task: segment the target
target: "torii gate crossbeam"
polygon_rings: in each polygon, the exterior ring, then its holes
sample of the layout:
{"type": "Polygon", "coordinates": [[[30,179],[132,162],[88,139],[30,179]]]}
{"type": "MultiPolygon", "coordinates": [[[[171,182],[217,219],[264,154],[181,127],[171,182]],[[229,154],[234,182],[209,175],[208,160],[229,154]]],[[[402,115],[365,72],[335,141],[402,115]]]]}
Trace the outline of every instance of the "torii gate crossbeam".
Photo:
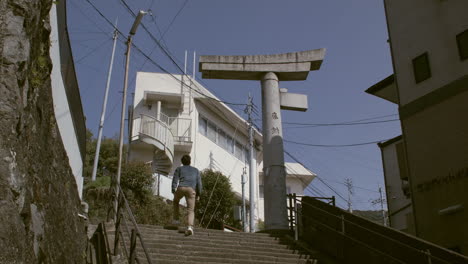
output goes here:
{"type": "MultiPolygon", "coordinates": [[[[279,86],[279,81],[295,81],[306,80],[309,72],[320,68],[325,54],[325,48],[307,51],[270,55],[228,56],[201,56],[199,62],[199,69],[203,78],[214,79],[261,80],[262,94],[263,153],[265,226],[267,230],[283,230],[288,229],[288,224],[286,202],[286,175],[284,163],[283,138],[281,116],[281,109],[288,110],[307,111],[307,95],[294,94],[280,91],[279,86]]],[[[254,201],[255,193],[251,181],[250,201],[254,201]]],[[[251,205],[251,216],[254,209],[251,205]]],[[[254,225],[252,218],[250,224],[254,225]]]]}

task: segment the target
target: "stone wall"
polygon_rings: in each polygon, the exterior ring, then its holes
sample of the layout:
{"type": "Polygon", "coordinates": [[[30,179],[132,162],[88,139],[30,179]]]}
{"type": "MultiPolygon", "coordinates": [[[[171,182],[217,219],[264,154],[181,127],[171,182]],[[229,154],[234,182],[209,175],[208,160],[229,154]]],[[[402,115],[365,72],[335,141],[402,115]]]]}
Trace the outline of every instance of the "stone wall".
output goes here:
{"type": "Polygon", "coordinates": [[[0,263],[84,263],[85,245],[86,241],[84,224],[78,216],[80,204],[76,186],[55,120],[52,99],[50,74],[52,66],[49,55],[50,38],[49,13],[51,6],[56,1],[44,0],[2,0],[0,4],[0,224],[0,263]]]}

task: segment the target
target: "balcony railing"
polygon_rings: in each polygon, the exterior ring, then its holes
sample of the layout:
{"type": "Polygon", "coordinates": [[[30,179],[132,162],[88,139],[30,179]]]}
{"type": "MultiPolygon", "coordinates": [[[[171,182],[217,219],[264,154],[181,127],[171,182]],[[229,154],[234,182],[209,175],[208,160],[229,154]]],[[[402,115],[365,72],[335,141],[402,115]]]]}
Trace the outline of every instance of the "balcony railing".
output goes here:
{"type": "Polygon", "coordinates": [[[169,126],[174,135],[175,139],[175,141],[182,142],[191,142],[191,122],[192,120],[188,118],[180,118],[170,117],[169,120],[169,126]]]}
{"type": "Polygon", "coordinates": [[[174,136],[174,140],[177,142],[191,142],[191,121],[193,121],[189,118],[170,117],[161,113],[160,116],[160,120],[168,126],[172,132],[174,136]]]}
{"type": "Polygon", "coordinates": [[[174,149],[174,135],[170,128],[166,123],[159,120],[153,117],[147,115],[141,114],[140,117],[134,119],[134,131],[147,136],[155,140],[162,145],[161,149],[167,149],[173,157],[174,149]]]}
{"type": "Polygon", "coordinates": [[[134,119],[133,124],[133,131],[132,135],[135,136],[140,133],[146,135],[155,139],[165,146],[170,149],[171,153],[173,153],[173,148],[174,144],[183,143],[189,143],[192,141],[191,136],[191,124],[192,120],[190,118],[186,118],[170,117],[161,113],[159,121],[156,117],[151,116],[142,114],[140,117],[134,119]]]}

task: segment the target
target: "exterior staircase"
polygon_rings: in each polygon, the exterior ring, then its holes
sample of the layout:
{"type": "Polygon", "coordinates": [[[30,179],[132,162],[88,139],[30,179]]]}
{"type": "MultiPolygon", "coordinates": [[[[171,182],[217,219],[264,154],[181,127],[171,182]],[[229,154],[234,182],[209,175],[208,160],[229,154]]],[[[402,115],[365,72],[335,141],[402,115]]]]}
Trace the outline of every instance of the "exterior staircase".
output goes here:
{"type": "MultiPolygon", "coordinates": [[[[218,230],[195,228],[193,236],[184,236],[185,227],[177,230],[166,229],[160,226],[142,225],[138,225],[146,247],[153,263],[173,264],[178,263],[186,263],[197,264],[208,263],[212,264],[239,263],[256,263],[260,264],[275,263],[319,263],[315,257],[310,255],[310,250],[308,253],[294,248],[293,244],[283,235],[272,235],[265,233],[252,233],[226,232],[218,230]]],[[[141,245],[137,244],[137,257],[140,263],[148,263],[141,245]]]]}
{"type": "Polygon", "coordinates": [[[169,155],[167,155],[167,152],[163,150],[156,148],[154,148],[153,161],[154,166],[153,167],[153,171],[159,174],[168,175],[172,167],[173,162],[169,155]]]}
{"type": "Polygon", "coordinates": [[[168,175],[172,167],[174,154],[174,135],[169,126],[164,122],[153,117],[145,115],[141,115],[140,117],[134,118],[133,123],[132,142],[131,146],[132,150],[142,153],[151,153],[153,170],[156,173],[168,175]]]}

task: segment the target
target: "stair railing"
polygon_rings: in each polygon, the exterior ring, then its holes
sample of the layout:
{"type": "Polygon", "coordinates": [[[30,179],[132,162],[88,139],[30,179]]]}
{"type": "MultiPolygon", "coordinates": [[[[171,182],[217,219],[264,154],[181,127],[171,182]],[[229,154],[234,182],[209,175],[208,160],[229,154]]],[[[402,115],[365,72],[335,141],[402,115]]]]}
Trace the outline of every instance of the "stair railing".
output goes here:
{"type": "Polygon", "coordinates": [[[113,255],[119,255],[119,248],[120,240],[122,240],[122,247],[129,264],[140,263],[140,260],[136,257],[137,239],[138,239],[146,257],[147,263],[152,264],[151,258],[145,245],[144,240],[138,226],[127,199],[120,185],[113,182],[114,187],[110,188],[113,195],[112,202],[107,217],[108,223],[111,215],[114,215],[115,225],[115,237],[113,255]],[[128,247],[124,232],[130,237],[130,244],[128,247]],[[117,198],[117,210],[115,212],[114,203],[117,198]],[[128,222],[127,216],[130,220],[130,226],[128,222]],[[124,228],[122,228],[122,222],[124,228]]]}
{"type": "MultiPolygon", "coordinates": [[[[305,203],[303,200],[298,198],[304,196],[298,196],[295,194],[288,194],[287,197],[290,204],[289,208],[290,217],[289,215],[290,226],[295,233],[296,239],[297,241],[298,230],[302,227],[297,223],[302,219],[298,219],[304,217],[319,225],[352,241],[381,255],[393,260],[397,263],[406,263],[406,262],[378,249],[372,245],[359,240],[349,235],[345,228],[346,224],[357,226],[368,232],[406,248],[418,254],[427,261],[428,264],[437,263],[444,263],[451,264],[453,263],[435,255],[428,248],[424,249],[420,249],[407,244],[381,233],[377,232],[355,222],[346,219],[344,214],[336,215],[314,205],[309,203],[305,203]],[[302,215],[302,206],[298,206],[300,203],[311,207],[334,218],[338,219],[341,224],[341,230],[337,230],[334,228],[313,218],[302,215]]],[[[468,261],[466,257],[436,245],[423,241],[422,242],[453,255],[462,260],[468,261]]],[[[465,263],[464,261],[459,263],[465,263]]]]}
{"type": "MultiPolygon", "coordinates": [[[[295,237],[294,237],[296,241],[298,240],[301,229],[301,218],[300,214],[301,212],[300,207],[301,209],[301,203],[299,198],[305,196],[298,195],[295,193],[291,193],[293,194],[287,194],[287,198],[288,204],[287,203],[288,217],[289,227],[292,232],[293,232],[295,237]]],[[[335,196],[331,196],[333,197],[312,197],[312,198],[320,200],[325,200],[329,204],[333,206],[334,207],[336,207],[336,201],[335,196]]]]}

